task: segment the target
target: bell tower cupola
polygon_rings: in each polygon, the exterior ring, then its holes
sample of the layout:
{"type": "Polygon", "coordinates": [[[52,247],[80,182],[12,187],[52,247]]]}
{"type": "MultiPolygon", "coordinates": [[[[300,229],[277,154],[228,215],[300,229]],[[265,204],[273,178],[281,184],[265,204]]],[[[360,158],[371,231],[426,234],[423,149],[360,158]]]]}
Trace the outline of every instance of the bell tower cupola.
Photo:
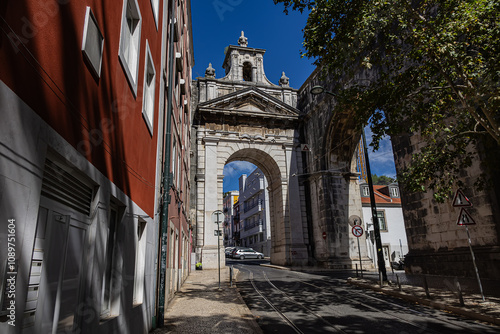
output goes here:
{"type": "Polygon", "coordinates": [[[274,85],[266,78],[263,65],[263,56],[266,51],[267,50],[248,47],[248,38],[244,36],[243,30],[238,40],[238,45],[231,45],[226,48],[223,66],[226,75],[222,80],[241,81],[251,83],[269,85],[274,85]]]}

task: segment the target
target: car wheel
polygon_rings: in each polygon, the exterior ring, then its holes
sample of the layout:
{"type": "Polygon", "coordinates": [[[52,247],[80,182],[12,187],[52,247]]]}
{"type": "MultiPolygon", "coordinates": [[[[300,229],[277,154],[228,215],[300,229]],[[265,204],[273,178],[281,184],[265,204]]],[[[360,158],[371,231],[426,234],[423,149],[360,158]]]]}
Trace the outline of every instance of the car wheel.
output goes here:
{"type": "Polygon", "coordinates": [[[263,256],[261,255],[258,256],[259,259],[263,259],[263,256]]]}
{"type": "Polygon", "coordinates": [[[245,259],[245,256],[244,255],[240,255],[240,259],[243,260],[245,259]]]}

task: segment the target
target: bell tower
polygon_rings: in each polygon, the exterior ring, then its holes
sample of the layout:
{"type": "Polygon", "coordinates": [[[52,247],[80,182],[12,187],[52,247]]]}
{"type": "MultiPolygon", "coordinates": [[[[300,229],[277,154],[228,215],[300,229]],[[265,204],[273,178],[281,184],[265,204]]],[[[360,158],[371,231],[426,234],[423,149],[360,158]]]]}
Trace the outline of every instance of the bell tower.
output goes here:
{"type": "Polygon", "coordinates": [[[225,70],[226,75],[223,80],[251,82],[261,84],[275,86],[266,78],[263,65],[263,56],[266,50],[248,47],[248,38],[244,36],[243,30],[238,40],[238,46],[232,45],[228,46],[225,51],[225,58],[222,66],[225,70]]]}

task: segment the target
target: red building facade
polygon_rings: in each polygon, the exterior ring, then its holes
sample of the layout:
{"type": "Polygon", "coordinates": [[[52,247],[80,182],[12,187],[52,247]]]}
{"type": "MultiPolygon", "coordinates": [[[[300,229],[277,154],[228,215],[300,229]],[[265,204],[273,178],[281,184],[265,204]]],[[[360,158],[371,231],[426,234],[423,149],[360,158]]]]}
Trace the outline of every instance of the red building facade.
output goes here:
{"type": "Polygon", "coordinates": [[[187,276],[191,249],[189,222],[186,210],[189,204],[189,186],[188,180],[190,121],[190,80],[193,63],[190,1],[140,0],[102,1],[25,0],[0,4],[0,153],[2,157],[0,165],[0,243],[4,249],[10,234],[14,234],[12,252],[0,251],[0,277],[2,281],[0,320],[0,333],[146,333],[153,327],[174,291],[178,289],[187,276]],[[167,255],[162,257],[160,232],[166,224],[167,255]],[[6,281],[15,282],[15,295],[7,295],[6,281]],[[160,216],[168,202],[168,221],[163,223],[160,216]],[[163,178],[173,174],[167,189],[163,186],[163,178]],[[169,118],[172,128],[166,131],[169,118]]]}

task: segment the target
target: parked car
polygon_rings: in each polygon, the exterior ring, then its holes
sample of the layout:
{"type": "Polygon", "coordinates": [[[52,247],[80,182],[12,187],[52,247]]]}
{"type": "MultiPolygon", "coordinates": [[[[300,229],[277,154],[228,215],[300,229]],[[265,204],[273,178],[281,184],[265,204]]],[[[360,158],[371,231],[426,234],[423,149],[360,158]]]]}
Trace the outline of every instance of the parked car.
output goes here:
{"type": "Polygon", "coordinates": [[[231,257],[231,252],[237,247],[226,247],[225,250],[225,256],[227,257],[231,257]]]}
{"type": "Polygon", "coordinates": [[[232,258],[240,258],[238,259],[253,258],[262,259],[264,258],[264,254],[256,251],[251,248],[236,248],[232,253],[232,258]]]}

